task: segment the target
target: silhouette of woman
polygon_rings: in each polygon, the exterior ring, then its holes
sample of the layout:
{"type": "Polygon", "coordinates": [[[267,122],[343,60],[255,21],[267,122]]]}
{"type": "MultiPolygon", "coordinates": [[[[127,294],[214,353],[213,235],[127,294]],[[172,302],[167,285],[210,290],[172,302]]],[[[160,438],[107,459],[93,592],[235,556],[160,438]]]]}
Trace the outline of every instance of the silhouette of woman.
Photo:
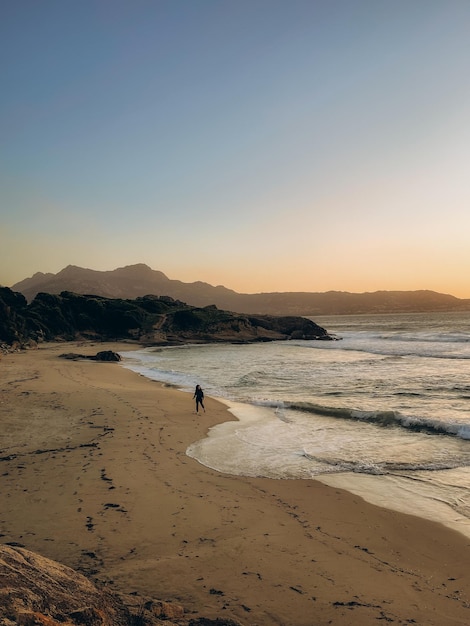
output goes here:
{"type": "Polygon", "coordinates": [[[203,391],[200,385],[196,385],[195,393],[194,394],[193,398],[195,398],[196,402],[196,413],[200,412],[199,411],[199,405],[201,406],[204,412],[205,412],[205,408],[203,403],[204,395],[203,391]]]}

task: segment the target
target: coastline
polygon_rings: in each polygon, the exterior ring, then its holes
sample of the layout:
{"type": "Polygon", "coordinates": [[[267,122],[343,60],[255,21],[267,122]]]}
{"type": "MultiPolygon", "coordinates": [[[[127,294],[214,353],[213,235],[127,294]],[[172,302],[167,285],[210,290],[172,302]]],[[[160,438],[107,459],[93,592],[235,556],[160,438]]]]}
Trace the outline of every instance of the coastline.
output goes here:
{"type": "MultiPolygon", "coordinates": [[[[419,492],[411,490],[409,484],[409,478],[397,475],[358,473],[352,471],[337,473],[319,473],[312,476],[296,478],[300,480],[315,480],[334,488],[342,489],[380,507],[415,516],[442,524],[447,527],[460,533],[470,540],[470,519],[452,508],[442,496],[434,491],[419,492]]],[[[199,448],[203,447],[223,429],[225,433],[236,433],[257,414],[257,421],[261,420],[264,413],[271,420],[273,416],[270,408],[243,404],[230,400],[216,398],[226,406],[232,416],[235,416],[239,423],[235,423],[229,419],[219,425],[200,441],[194,443],[188,448],[187,453],[190,457],[198,460],[208,467],[221,471],[217,466],[202,462],[199,448]]],[[[224,464],[225,472],[229,472],[233,475],[240,475],[236,463],[232,461],[230,471],[224,456],[224,464]]],[[[293,480],[292,476],[282,480],[293,480]]]]}
{"type": "Polygon", "coordinates": [[[222,403],[206,397],[206,413],[196,416],[191,395],[150,380],[115,364],[59,359],[60,354],[71,351],[92,355],[103,349],[130,350],[130,344],[73,343],[40,345],[37,350],[5,355],[0,361],[2,371],[0,469],[2,484],[0,530],[2,543],[17,543],[74,568],[117,591],[144,595],[181,603],[191,616],[233,618],[245,626],[336,624],[369,626],[378,620],[441,626],[470,623],[470,540],[437,523],[375,506],[348,492],[313,480],[277,480],[238,477],[221,474],[186,456],[188,445],[204,437],[209,427],[234,418],[222,403]]]}

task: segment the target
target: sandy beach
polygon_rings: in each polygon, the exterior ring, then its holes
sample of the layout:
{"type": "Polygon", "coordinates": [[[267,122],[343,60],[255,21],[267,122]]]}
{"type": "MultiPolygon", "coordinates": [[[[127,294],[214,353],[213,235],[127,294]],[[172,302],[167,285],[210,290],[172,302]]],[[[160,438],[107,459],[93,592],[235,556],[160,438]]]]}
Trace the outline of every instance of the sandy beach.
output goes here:
{"type": "Polygon", "coordinates": [[[222,403],[206,397],[206,413],[196,415],[191,395],[146,379],[114,363],[63,360],[59,355],[68,352],[92,355],[103,349],[130,350],[129,344],[45,344],[34,350],[1,356],[0,435],[0,541],[5,544],[18,544],[76,569],[113,590],[181,603],[189,616],[232,618],[245,626],[322,626],[327,624],[367,626],[380,623],[446,626],[470,624],[470,540],[440,524],[376,507],[351,494],[311,480],[282,481],[234,477],[210,470],[184,454],[189,444],[203,437],[212,425],[234,418],[222,403]]]}

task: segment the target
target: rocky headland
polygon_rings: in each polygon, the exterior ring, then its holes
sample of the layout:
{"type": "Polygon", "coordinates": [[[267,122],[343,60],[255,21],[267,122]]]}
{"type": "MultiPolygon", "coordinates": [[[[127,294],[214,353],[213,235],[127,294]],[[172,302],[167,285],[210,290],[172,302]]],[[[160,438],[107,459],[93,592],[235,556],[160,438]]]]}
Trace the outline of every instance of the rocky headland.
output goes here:
{"type": "Polygon", "coordinates": [[[81,339],[100,341],[134,341],[144,345],[172,345],[184,343],[269,341],[291,339],[331,339],[326,330],[308,319],[296,316],[247,315],[220,310],[214,305],[201,308],[189,305],[167,296],[146,295],[133,300],[63,292],[59,294],[39,293],[30,304],[23,295],[8,288],[0,288],[0,344],[24,346],[39,341],[70,341],[81,339]]]}

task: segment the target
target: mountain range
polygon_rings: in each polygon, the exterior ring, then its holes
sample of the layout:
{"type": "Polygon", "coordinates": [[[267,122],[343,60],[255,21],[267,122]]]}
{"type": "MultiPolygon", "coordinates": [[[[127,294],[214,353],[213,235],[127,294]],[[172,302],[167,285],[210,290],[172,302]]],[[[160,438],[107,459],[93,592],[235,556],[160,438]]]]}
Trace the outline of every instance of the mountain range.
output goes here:
{"type": "Polygon", "coordinates": [[[429,290],[407,291],[379,291],[367,293],[354,293],[338,291],[318,292],[281,292],[248,294],[240,293],[222,286],[215,286],[199,281],[188,283],[168,278],[163,272],[155,270],[144,264],[136,264],[109,271],[100,271],[69,265],[56,274],[39,272],[13,285],[11,289],[24,295],[28,301],[32,301],[37,293],[59,294],[64,291],[89,295],[96,295],[108,298],[121,298],[132,299],[148,295],[167,296],[197,307],[216,305],[219,309],[248,314],[319,316],[323,315],[375,313],[395,313],[470,310],[470,299],[463,299],[429,290]]]}

